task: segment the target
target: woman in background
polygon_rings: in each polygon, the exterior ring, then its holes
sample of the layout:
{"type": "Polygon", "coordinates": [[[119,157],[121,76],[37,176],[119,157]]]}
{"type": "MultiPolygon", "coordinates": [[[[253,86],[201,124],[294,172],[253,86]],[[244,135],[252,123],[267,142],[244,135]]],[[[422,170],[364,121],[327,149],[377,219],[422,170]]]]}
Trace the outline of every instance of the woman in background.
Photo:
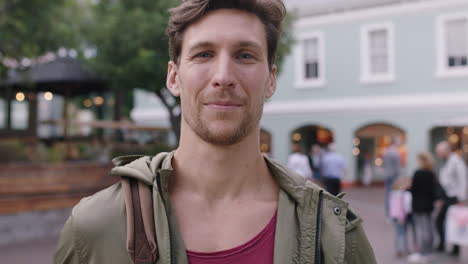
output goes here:
{"type": "Polygon", "coordinates": [[[433,224],[432,213],[434,209],[434,204],[436,200],[440,198],[437,190],[438,182],[435,174],[433,170],[434,164],[434,157],[429,153],[424,152],[418,154],[418,164],[419,168],[415,171],[410,189],[409,189],[412,195],[412,204],[413,218],[416,235],[416,245],[417,249],[415,253],[409,256],[408,261],[422,263],[427,262],[429,257],[432,252],[433,242],[433,224]]]}

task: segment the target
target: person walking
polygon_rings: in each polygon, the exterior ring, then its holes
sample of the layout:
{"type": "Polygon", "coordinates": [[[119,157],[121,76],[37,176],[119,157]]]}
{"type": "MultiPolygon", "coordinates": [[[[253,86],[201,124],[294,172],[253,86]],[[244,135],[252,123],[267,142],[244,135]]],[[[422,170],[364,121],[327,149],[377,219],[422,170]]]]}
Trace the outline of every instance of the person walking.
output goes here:
{"type": "Polygon", "coordinates": [[[312,170],[313,174],[313,181],[317,184],[320,180],[320,165],[322,152],[322,148],[317,144],[313,144],[310,149],[310,152],[308,156],[309,165],[312,170]]]}
{"type": "Polygon", "coordinates": [[[297,173],[303,177],[307,180],[312,180],[312,175],[313,173],[311,169],[309,164],[307,155],[303,154],[301,151],[299,143],[296,143],[296,142],[292,144],[292,153],[288,156],[287,167],[291,170],[297,173]]]}
{"type": "Polygon", "coordinates": [[[415,228],[416,238],[416,252],[409,256],[408,260],[415,263],[426,262],[428,261],[432,252],[433,244],[433,226],[432,213],[434,209],[434,205],[435,201],[442,198],[438,188],[439,184],[436,176],[433,170],[434,168],[434,157],[429,153],[423,152],[418,154],[417,158],[418,162],[418,168],[414,173],[411,186],[409,190],[412,196],[412,207],[413,227],[415,228]]]}
{"type": "Polygon", "coordinates": [[[335,151],[335,145],[332,143],[328,145],[328,146],[322,158],[320,168],[321,166],[321,178],[325,187],[325,189],[333,195],[338,195],[341,191],[341,182],[346,172],[346,167],[344,157],[340,154],[335,151]]]}
{"type": "Polygon", "coordinates": [[[116,184],[82,200],[73,210],[61,233],[54,263],[120,264],[139,263],[166,264],[233,263],[256,264],[310,263],[319,264],[343,263],[352,264],[376,264],[374,253],[361,224],[362,220],[349,208],[347,203],[335,197],[276,162],[262,155],[260,149],[260,122],[265,101],[275,94],[277,69],[275,62],[282,21],[286,14],[286,8],[281,0],[185,0],[171,10],[167,29],[170,55],[166,85],[173,96],[180,97],[181,111],[180,143],[175,151],[149,156],[127,156],[114,159],[115,166],[110,174],[123,179],[116,184]]]}
{"type": "Polygon", "coordinates": [[[385,180],[385,210],[387,218],[389,218],[389,206],[390,192],[392,188],[394,182],[401,174],[401,159],[399,149],[401,143],[401,139],[398,137],[393,137],[390,146],[386,150],[383,155],[383,163],[382,167],[385,180]]]}
{"type": "MultiPolygon", "coordinates": [[[[442,141],[436,145],[436,152],[439,158],[441,158],[444,162],[444,166],[440,169],[439,178],[440,183],[446,194],[442,202],[442,206],[436,219],[436,225],[439,236],[439,244],[437,248],[438,251],[445,251],[445,226],[447,211],[450,206],[465,200],[467,193],[467,171],[466,164],[459,155],[452,151],[450,144],[446,141],[442,141]]],[[[459,256],[460,252],[460,245],[454,245],[450,255],[459,256]]]]}

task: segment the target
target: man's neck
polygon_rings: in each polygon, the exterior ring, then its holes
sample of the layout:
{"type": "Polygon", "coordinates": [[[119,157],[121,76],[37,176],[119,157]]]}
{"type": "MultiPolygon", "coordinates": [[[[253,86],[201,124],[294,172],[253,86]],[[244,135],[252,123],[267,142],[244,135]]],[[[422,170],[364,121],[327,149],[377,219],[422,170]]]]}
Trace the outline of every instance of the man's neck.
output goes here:
{"type": "Polygon", "coordinates": [[[173,161],[174,172],[175,174],[171,182],[170,187],[171,192],[189,192],[209,201],[217,202],[221,200],[225,201],[241,199],[264,199],[266,200],[275,199],[278,192],[278,188],[276,183],[269,171],[265,161],[259,150],[259,132],[255,132],[245,138],[240,142],[236,144],[228,146],[217,146],[206,142],[199,138],[192,135],[186,136],[182,135],[179,147],[175,153],[173,161]]]}

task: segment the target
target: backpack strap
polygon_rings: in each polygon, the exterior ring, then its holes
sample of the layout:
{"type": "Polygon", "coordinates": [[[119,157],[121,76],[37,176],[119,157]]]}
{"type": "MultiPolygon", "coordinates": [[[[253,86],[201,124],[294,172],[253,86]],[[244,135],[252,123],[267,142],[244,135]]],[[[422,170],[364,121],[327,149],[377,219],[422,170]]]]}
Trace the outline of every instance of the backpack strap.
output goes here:
{"type": "Polygon", "coordinates": [[[127,240],[126,247],[133,264],[151,264],[155,262],[157,258],[157,250],[156,237],[154,225],[154,219],[152,197],[152,193],[151,188],[135,179],[126,177],[121,177],[122,188],[124,196],[127,222],[127,240]]]}

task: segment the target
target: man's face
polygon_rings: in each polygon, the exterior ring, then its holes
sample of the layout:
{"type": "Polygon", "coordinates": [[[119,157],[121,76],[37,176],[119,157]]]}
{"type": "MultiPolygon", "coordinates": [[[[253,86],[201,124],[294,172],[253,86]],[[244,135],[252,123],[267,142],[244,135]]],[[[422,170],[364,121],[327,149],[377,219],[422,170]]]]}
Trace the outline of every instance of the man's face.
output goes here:
{"type": "Polygon", "coordinates": [[[182,121],[201,138],[207,142],[217,145],[231,145],[239,142],[257,128],[262,114],[264,101],[272,96],[276,88],[276,65],[269,71],[266,37],[264,26],[258,17],[253,14],[233,9],[220,9],[209,13],[196,23],[191,25],[185,30],[179,64],[169,63],[167,86],[174,95],[181,97],[182,121]]]}

